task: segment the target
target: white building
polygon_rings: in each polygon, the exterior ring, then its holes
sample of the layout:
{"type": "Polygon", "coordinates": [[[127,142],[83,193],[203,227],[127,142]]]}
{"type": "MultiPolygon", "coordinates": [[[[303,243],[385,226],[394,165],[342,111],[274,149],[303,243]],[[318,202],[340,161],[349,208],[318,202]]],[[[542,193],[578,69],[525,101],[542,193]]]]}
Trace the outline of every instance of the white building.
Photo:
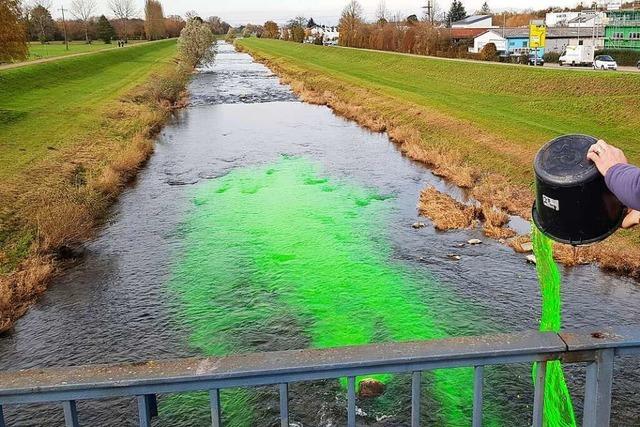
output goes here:
{"type": "Polygon", "coordinates": [[[472,15],[462,20],[451,23],[451,28],[498,28],[492,25],[493,16],[487,15],[472,15]]]}
{"type": "Polygon", "coordinates": [[[503,37],[499,32],[499,30],[489,30],[474,38],[474,46],[469,48],[469,52],[474,53],[479,53],[486,45],[490,43],[494,43],[498,52],[506,51],[507,47],[507,39],[503,37]]]}
{"type": "Polygon", "coordinates": [[[588,28],[602,26],[606,24],[606,15],[604,12],[594,11],[583,11],[581,12],[554,12],[546,14],[545,24],[549,27],[588,28]]]}
{"type": "Polygon", "coordinates": [[[337,26],[317,25],[308,30],[308,36],[305,42],[309,43],[313,43],[318,37],[322,37],[323,43],[325,45],[337,45],[339,38],[339,30],[337,26]]]}

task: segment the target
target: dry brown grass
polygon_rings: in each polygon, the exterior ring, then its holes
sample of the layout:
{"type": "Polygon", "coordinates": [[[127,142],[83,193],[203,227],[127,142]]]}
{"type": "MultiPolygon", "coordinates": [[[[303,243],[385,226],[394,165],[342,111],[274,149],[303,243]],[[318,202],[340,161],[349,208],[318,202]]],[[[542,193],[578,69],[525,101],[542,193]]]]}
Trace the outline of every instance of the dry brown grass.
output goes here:
{"type": "Polygon", "coordinates": [[[594,246],[576,247],[564,244],[554,243],[554,259],[560,263],[567,266],[571,266],[589,264],[596,261],[594,254],[594,246]]]}
{"type": "Polygon", "coordinates": [[[15,320],[25,313],[30,304],[36,299],[38,295],[44,291],[48,282],[55,270],[53,263],[46,257],[36,255],[25,260],[21,269],[7,276],[0,276],[0,332],[4,331],[10,328],[15,320]]]}
{"type": "Polygon", "coordinates": [[[57,200],[56,202],[42,207],[39,211],[36,216],[38,236],[38,251],[42,253],[50,253],[58,250],[66,246],[75,246],[82,243],[91,236],[94,228],[94,219],[90,207],[83,203],[78,202],[57,200]]]}
{"type": "Polygon", "coordinates": [[[429,187],[422,191],[420,197],[418,207],[420,215],[427,216],[433,223],[435,228],[442,231],[456,229],[468,228],[473,225],[476,214],[476,210],[474,207],[465,205],[455,200],[450,196],[439,192],[433,187],[429,187]]]}
{"type": "Polygon", "coordinates": [[[493,206],[484,205],[481,209],[481,216],[484,221],[483,230],[486,236],[496,239],[505,239],[513,237],[517,234],[514,230],[510,229],[507,225],[510,219],[507,213],[493,206]]]}
{"type": "MultiPolygon", "coordinates": [[[[60,255],[87,241],[101,222],[110,204],[153,152],[152,137],[158,132],[173,110],[182,105],[186,80],[179,74],[168,72],[152,76],[154,84],[148,83],[134,89],[121,99],[105,107],[104,121],[96,131],[66,147],[56,151],[18,176],[0,183],[0,222],[11,225],[18,242],[26,236],[33,236],[25,258],[8,274],[0,275],[0,333],[9,328],[46,287],[47,282],[55,271],[60,255]],[[157,83],[162,87],[153,89],[157,83]]],[[[10,238],[0,250],[0,261],[7,259],[7,250],[16,245],[10,238]]]]}
{"type": "Polygon", "coordinates": [[[507,245],[511,247],[515,252],[520,253],[527,253],[531,251],[525,249],[523,245],[531,243],[531,236],[528,234],[525,235],[518,235],[506,241],[507,245]]]}

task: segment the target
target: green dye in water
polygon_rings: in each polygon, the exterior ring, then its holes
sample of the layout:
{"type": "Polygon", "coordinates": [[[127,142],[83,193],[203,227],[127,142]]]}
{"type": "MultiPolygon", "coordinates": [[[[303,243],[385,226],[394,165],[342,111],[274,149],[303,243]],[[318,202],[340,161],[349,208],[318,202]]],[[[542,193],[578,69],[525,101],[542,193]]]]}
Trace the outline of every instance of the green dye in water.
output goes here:
{"type": "MultiPolygon", "coordinates": [[[[561,278],[558,267],[553,258],[553,242],[533,225],[532,230],[532,239],[534,251],[536,258],[536,266],[542,297],[542,311],[540,323],[540,330],[558,332],[561,326],[561,278]]],[[[547,368],[545,381],[544,416],[544,426],[561,427],[576,426],[576,420],[570,394],[566,384],[562,366],[560,361],[547,362],[547,368]]],[[[535,382],[537,365],[533,367],[533,377],[535,382]]]]}
{"type": "MultiPolygon", "coordinates": [[[[320,176],[315,165],[301,158],[283,157],[278,163],[269,166],[235,170],[226,176],[200,186],[195,193],[193,209],[185,225],[185,251],[176,266],[170,286],[179,301],[179,315],[191,332],[190,344],[206,355],[225,355],[244,352],[307,347],[322,348],[382,342],[435,339],[446,336],[447,307],[452,300],[434,279],[415,274],[403,264],[392,261],[391,245],[383,232],[392,204],[388,203],[389,196],[320,176]]],[[[469,425],[472,402],[472,369],[437,370],[428,376],[440,408],[432,409],[441,425],[469,425]]],[[[243,414],[233,395],[222,399],[225,415],[237,413],[230,425],[250,425],[251,415],[243,414]]],[[[382,382],[391,381],[391,375],[375,375],[382,382]]],[[[485,424],[496,424],[487,413],[485,424]]],[[[239,400],[245,404],[249,400],[244,393],[239,400]]],[[[185,403],[175,398],[173,407],[185,403]]],[[[459,303],[453,310],[464,310],[459,303]]]]}

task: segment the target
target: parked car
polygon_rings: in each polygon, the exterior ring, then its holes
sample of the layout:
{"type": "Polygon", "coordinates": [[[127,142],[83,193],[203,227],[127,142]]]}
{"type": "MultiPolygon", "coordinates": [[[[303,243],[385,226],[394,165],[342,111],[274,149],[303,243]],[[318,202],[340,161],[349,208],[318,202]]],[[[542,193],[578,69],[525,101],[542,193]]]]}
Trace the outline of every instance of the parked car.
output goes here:
{"type": "Polygon", "coordinates": [[[533,65],[544,66],[544,60],[542,57],[538,56],[537,61],[536,63],[536,55],[535,53],[531,53],[529,56],[528,63],[529,65],[533,65]]]}
{"type": "Polygon", "coordinates": [[[577,66],[583,65],[590,66],[594,63],[594,46],[588,46],[580,45],[578,46],[567,46],[565,50],[562,54],[559,59],[559,65],[562,66],[564,65],[577,66]]]}
{"type": "Polygon", "coordinates": [[[611,56],[607,55],[599,55],[595,57],[593,65],[593,69],[610,70],[617,70],[618,66],[615,60],[611,56]]]}

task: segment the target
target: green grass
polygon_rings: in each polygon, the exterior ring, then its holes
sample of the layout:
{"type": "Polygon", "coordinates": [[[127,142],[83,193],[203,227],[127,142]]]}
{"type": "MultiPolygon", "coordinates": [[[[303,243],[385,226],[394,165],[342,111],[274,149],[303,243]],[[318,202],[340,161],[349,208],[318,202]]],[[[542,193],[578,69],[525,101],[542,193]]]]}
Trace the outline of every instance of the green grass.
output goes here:
{"type": "MultiPolygon", "coordinates": [[[[94,41],[90,44],[87,44],[83,41],[75,41],[69,42],[69,50],[66,49],[64,42],[57,41],[46,44],[42,44],[38,42],[33,42],[29,43],[29,54],[28,61],[36,60],[44,58],[48,58],[64,56],[81,53],[91,52],[95,52],[106,49],[117,48],[117,43],[106,44],[101,41],[94,41]]],[[[129,40],[129,45],[142,43],[146,41],[129,40]]]]}
{"type": "Polygon", "coordinates": [[[536,149],[548,140],[560,134],[583,133],[603,138],[622,148],[633,161],[640,162],[640,75],[635,73],[608,73],[574,72],[497,64],[454,61],[370,51],[324,47],[271,40],[252,38],[237,42],[271,60],[306,70],[319,72],[338,81],[368,89],[406,101],[434,109],[451,117],[471,122],[477,128],[506,139],[515,146],[532,156],[536,149]]]}
{"type": "Polygon", "coordinates": [[[52,62],[35,64],[12,69],[0,70],[0,169],[0,177],[7,177],[25,170],[29,165],[46,157],[49,152],[80,141],[98,126],[104,117],[108,103],[121,96],[129,89],[142,83],[151,72],[169,63],[177,51],[175,39],[123,49],[116,49],[52,62]]]}

